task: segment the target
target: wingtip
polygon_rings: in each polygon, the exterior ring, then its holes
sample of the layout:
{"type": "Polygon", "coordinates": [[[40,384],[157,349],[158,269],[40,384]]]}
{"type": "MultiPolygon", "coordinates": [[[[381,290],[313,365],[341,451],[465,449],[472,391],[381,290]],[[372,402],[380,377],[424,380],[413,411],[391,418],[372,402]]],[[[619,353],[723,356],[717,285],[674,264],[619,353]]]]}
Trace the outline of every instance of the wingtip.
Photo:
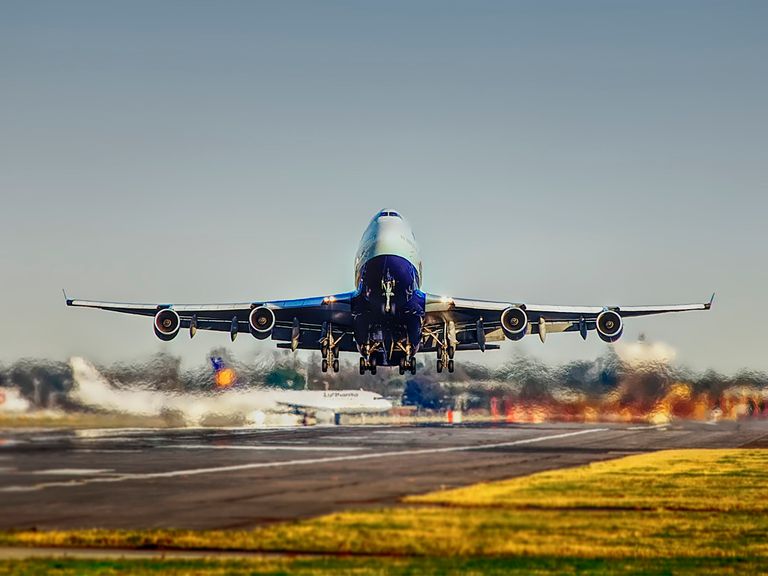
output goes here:
{"type": "Polygon", "coordinates": [[[68,298],[66,291],[63,287],[62,290],[62,292],[64,296],[65,302],[67,306],[72,306],[73,302],[73,300],[68,298]]]}
{"type": "Polygon", "coordinates": [[[711,309],[712,306],[714,302],[716,294],[714,291],[709,301],[705,306],[707,310],[711,309]]]}

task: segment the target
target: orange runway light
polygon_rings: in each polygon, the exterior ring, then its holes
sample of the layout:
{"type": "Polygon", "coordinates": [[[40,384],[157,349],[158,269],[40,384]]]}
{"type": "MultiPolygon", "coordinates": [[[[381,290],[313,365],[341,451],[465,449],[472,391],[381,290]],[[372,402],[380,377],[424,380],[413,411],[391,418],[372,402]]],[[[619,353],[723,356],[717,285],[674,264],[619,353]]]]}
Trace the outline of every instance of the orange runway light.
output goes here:
{"type": "Polygon", "coordinates": [[[218,388],[226,388],[231,386],[235,383],[236,375],[233,369],[229,368],[225,368],[215,373],[215,383],[218,388]]]}

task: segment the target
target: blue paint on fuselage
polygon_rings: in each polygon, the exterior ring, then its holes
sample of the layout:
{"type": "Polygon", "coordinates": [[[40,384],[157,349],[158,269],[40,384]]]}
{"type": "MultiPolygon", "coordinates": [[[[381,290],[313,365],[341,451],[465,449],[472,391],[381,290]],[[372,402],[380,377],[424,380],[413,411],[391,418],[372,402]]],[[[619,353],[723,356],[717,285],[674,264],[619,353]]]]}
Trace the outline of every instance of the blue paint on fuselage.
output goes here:
{"type": "Polygon", "coordinates": [[[422,325],[425,309],[425,295],[419,288],[419,272],[409,260],[400,256],[390,255],[380,255],[372,258],[362,265],[357,295],[353,298],[352,310],[356,344],[361,346],[371,341],[380,342],[379,350],[375,353],[377,364],[396,364],[403,355],[393,344],[408,339],[415,352],[420,342],[422,325]]]}

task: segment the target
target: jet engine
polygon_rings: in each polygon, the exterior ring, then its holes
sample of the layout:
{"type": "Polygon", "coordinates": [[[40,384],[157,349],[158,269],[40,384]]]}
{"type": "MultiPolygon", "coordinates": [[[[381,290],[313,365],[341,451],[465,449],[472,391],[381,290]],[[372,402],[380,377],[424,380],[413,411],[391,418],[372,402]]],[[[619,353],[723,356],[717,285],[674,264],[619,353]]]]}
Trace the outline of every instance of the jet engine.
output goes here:
{"type": "Polygon", "coordinates": [[[252,309],[249,315],[249,328],[252,335],[258,339],[267,339],[271,334],[275,324],[275,316],[273,311],[265,306],[260,306],[252,309]]]}
{"type": "Polygon", "coordinates": [[[623,330],[623,322],[621,317],[616,311],[607,310],[602,312],[597,316],[596,323],[596,327],[599,337],[606,342],[615,342],[622,336],[623,330]]]}
{"type": "Polygon", "coordinates": [[[524,309],[514,306],[505,309],[502,313],[500,320],[503,331],[507,339],[514,340],[520,340],[527,333],[528,325],[528,318],[524,309]]]}
{"type": "Polygon", "coordinates": [[[174,310],[170,308],[159,310],[154,318],[154,331],[156,336],[163,341],[169,341],[176,337],[181,327],[181,320],[179,314],[174,310]]]}

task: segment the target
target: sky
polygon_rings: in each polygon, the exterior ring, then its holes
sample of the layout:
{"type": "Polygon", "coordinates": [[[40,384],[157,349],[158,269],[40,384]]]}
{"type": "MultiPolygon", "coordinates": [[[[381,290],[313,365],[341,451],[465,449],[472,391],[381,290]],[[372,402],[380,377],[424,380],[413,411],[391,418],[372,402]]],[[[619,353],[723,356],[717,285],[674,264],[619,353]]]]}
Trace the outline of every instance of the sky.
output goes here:
{"type": "MultiPolygon", "coordinates": [[[[762,317],[768,279],[765,255],[768,197],[768,3],[756,1],[392,1],[54,2],[1,0],[0,5],[0,295],[3,302],[0,363],[26,357],[65,359],[74,353],[101,362],[134,360],[163,350],[199,364],[213,346],[226,346],[241,359],[273,348],[244,334],[232,345],[225,333],[203,333],[162,344],[152,334],[151,320],[65,307],[61,289],[78,298],[148,302],[228,302],[322,295],[352,289],[354,250],[370,217],[383,206],[399,209],[412,223],[424,257],[424,290],[452,296],[547,304],[630,305],[705,302],[714,290],[719,294],[712,312],[629,320],[624,335],[631,341],[641,334],[675,348],[678,362],[697,370],[768,370],[768,341],[762,317]]],[[[544,345],[534,338],[504,345],[502,352],[466,354],[471,361],[500,362],[521,350],[553,363],[595,357],[606,349],[598,339],[554,334],[544,345]]]]}

